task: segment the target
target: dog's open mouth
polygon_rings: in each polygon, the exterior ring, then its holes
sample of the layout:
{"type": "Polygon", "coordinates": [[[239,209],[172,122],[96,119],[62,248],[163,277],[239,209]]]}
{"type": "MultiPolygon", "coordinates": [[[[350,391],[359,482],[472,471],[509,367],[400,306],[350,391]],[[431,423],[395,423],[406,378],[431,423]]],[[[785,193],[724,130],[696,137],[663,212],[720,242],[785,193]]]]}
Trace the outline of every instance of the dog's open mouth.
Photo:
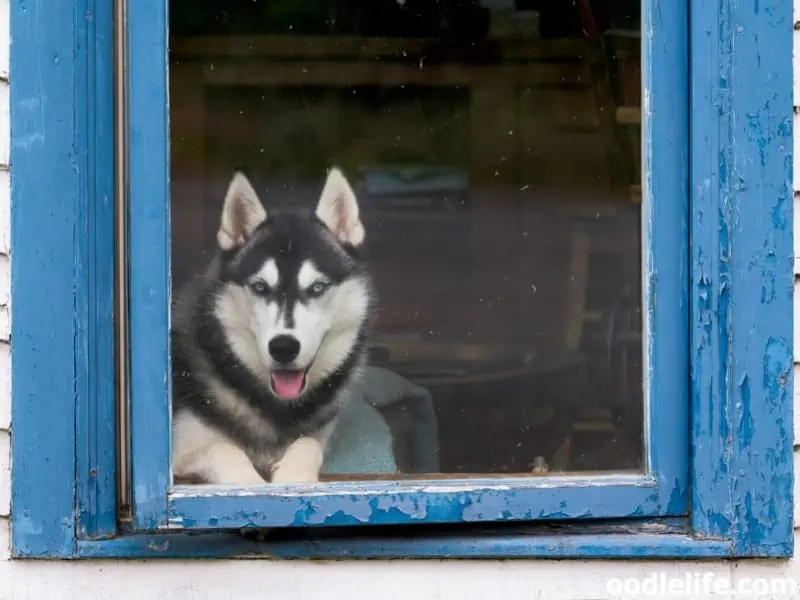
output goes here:
{"type": "Polygon", "coordinates": [[[306,370],[275,370],[271,372],[271,385],[274,392],[280,399],[287,400],[291,400],[298,397],[305,387],[306,374],[306,370]]]}

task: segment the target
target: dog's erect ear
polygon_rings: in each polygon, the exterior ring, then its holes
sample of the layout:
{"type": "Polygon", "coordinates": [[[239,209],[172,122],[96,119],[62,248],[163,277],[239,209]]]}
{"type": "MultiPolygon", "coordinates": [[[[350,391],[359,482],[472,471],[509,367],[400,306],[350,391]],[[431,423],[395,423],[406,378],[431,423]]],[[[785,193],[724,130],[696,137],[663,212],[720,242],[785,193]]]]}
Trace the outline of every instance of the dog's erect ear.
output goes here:
{"type": "Polygon", "coordinates": [[[318,204],[316,212],[317,217],[343,242],[358,247],[364,240],[365,232],[359,217],[359,209],[355,195],[347,180],[338,168],[332,167],[329,173],[318,204]]]}
{"type": "Polygon", "coordinates": [[[220,226],[217,236],[218,244],[222,250],[228,250],[242,245],[249,239],[256,227],[266,219],[267,215],[254,189],[246,177],[241,172],[236,172],[230,183],[224,200],[220,226]]]}

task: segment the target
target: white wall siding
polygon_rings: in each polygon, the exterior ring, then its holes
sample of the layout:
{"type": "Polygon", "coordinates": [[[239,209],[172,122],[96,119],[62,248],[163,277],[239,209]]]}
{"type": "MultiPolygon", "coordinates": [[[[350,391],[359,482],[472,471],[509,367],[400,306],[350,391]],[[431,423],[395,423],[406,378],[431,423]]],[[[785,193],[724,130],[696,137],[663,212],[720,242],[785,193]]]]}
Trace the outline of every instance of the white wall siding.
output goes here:
{"type": "MultiPolygon", "coordinates": [[[[278,562],[262,560],[181,562],[75,563],[38,563],[14,564],[12,571],[13,600],[39,599],[44,600],[80,599],[181,600],[209,599],[218,600],[428,600],[581,600],[609,598],[605,583],[616,578],[646,579],[655,572],[682,579],[691,573],[711,573],[720,581],[733,585],[738,573],[727,563],[669,563],[594,561],[446,561],[278,562]]],[[[0,581],[5,581],[4,570],[0,564],[0,581]]]]}

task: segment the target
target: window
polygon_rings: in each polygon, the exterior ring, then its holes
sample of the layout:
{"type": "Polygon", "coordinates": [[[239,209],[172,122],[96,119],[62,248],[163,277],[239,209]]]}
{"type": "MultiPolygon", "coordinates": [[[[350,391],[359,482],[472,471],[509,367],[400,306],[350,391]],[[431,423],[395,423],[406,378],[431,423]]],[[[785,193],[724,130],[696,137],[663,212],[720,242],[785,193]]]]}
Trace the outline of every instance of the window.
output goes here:
{"type": "Polygon", "coordinates": [[[215,2],[56,0],[50,10],[12,5],[13,547],[16,556],[213,556],[261,553],[283,556],[789,556],[792,551],[792,446],[791,7],[657,5],[649,0],[597,2],[386,3],[382,5],[215,2]],[[349,391],[331,433],[331,404],[307,409],[316,386],[349,391]],[[378,297],[373,333],[362,345],[362,325],[371,313],[364,273],[369,273],[378,297]],[[218,250],[224,251],[197,294],[181,292],[218,250]],[[353,355],[367,361],[362,381],[348,379],[353,355]],[[317,219],[281,215],[297,206],[317,210],[317,219]],[[42,77],[14,77],[35,69],[42,77]]]}

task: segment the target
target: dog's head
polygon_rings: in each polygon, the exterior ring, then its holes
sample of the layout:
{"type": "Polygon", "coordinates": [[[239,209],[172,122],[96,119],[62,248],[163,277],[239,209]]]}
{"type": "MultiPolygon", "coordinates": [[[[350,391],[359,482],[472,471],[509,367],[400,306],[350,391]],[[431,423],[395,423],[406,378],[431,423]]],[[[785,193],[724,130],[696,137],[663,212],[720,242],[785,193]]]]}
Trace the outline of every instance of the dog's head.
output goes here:
{"type": "Polygon", "coordinates": [[[293,401],[313,389],[360,350],[369,324],[373,302],[372,286],[359,255],[365,235],[355,194],[342,172],[333,167],[328,175],[315,212],[266,210],[246,177],[240,173],[234,175],[225,198],[217,240],[221,251],[219,273],[220,287],[215,305],[215,314],[222,324],[232,350],[247,367],[269,384],[272,393],[281,400],[293,401]]]}

